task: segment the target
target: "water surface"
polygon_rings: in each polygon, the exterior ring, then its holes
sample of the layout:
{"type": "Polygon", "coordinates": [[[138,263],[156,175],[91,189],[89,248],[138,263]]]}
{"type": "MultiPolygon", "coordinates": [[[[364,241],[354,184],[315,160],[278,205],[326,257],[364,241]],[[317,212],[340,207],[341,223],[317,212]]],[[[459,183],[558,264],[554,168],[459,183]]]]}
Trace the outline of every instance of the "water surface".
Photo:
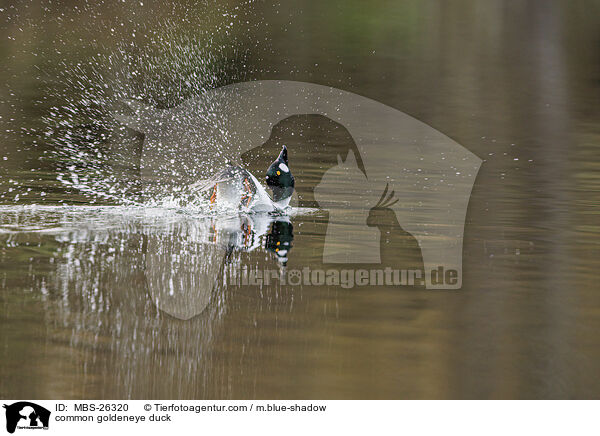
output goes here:
{"type": "MultiPolygon", "coordinates": [[[[354,92],[395,107],[436,128],[484,160],[469,203],[463,251],[463,287],[456,291],[431,291],[413,287],[265,286],[231,286],[221,280],[188,288],[201,292],[174,299],[168,283],[190,267],[217,278],[231,265],[278,269],[322,268],[323,246],[329,217],[323,211],[292,216],[293,244],[285,264],[266,244],[272,223],[246,248],[234,249],[207,239],[220,234],[209,219],[176,209],[140,207],[74,188],[56,180],[60,173],[70,180],[68,164],[51,153],[63,137],[59,122],[47,143],[24,131],[47,128],[41,117],[65,95],[78,99],[74,89],[48,95],[48,78],[59,77],[48,65],[75,65],[95,54],[85,43],[99,41],[102,50],[112,51],[137,28],[135,39],[143,48],[143,38],[159,30],[165,15],[181,24],[182,34],[192,35],[195,29],[191,7],[120,9],[107,3],[86,14],[87,20],[115,23],[115,32],[100,36],[81,27],[77,10],[40,10],[34,3],[4,10],[0,49],[11,61],[2,76],[0,194],[0,394],[3,398],[203,398],[598,398],[600,394],[600,296],[597,283],[600,266],[600,124],[599,6],[597,2],[415,2],[374,2],[367,10],[362,2],[299,2],[297,6],[254,4],[252,14],[222,17],[215,21],[249,22],[249,29],[232,27],[217,34],[247,48],[245,56],[230,56],[217,68],[219,84],[235,82],[245,70],[245,79],[282,79],[314,82],[354,92]]],[[[127,129],[107,139],[102,157],[76,174],[109,174],[119,181],[137,180],[142,137],[127,129]]],[[[194,90],[145,70],[151,100],[172,108],[194,90]]],[[[309,122],[308,142],[342,142],[337,131],[309,122]]],[[[296,168],[309,179],[322,175],[322,161],[306,155],[296,168]]],[[[313,207],[310,189],[300,190],[308,207],[313,207]]],[[[87,144],[84,133],[69,142],[82,147],[87,144]]],[[[249,163],[258,172],[265,165],[258,157],[249,163]]],[[[392,250],[388,256],[401,260],[406,253],[392,250]]],[[[165,61],[166,69],[184,73],[165,61]]]]}

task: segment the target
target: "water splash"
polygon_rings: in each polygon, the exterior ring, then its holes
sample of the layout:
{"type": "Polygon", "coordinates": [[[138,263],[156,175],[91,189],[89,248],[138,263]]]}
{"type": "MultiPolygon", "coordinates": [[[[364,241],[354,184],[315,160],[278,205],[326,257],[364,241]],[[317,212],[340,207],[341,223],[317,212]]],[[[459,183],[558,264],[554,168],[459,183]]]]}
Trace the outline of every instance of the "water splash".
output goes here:
{"type": "MultiPolygon", "coordinates": [[[[130,20],[108,20],[109,41],[94,39],[80,47],[80,56],[71,56],[55,65],[40,63],[37,67],[40,79],[47,89],[46,97],[37,104],[45,109],[42,128],[30,133],[39,137],[35,140],[47,146],[43,159],[55,167],[58,182],[63,188],[79,193],[91,203],[111,204],[183,206],[184,187],[165,186],[161,191],[149,191],[140,176],[141,134],[126,127],[114,117],[131,109],[124,103],[133,101],[156,110],[171,108],[185,100],[225,84],[245,80],[253,70],[249,65],[248,39],[253,28],[262,24],[253,15],[252,0],[233,6],[220,6],[208,2],[201,10],[190,5],[183,22],[165,18],[146,24],[132,8],[130,20]],[[130,29],[131,34],[124,34],[123,27],[130,29]]],[[[219,143],[206,141],[202,143],[217,159],[220,154],[219,143]]],[[[206,107],[206,118],[218,128],[218,118],[206,107]]],[[[87,5],[88,12],[93,13],[94,5],[87,5]]]]}

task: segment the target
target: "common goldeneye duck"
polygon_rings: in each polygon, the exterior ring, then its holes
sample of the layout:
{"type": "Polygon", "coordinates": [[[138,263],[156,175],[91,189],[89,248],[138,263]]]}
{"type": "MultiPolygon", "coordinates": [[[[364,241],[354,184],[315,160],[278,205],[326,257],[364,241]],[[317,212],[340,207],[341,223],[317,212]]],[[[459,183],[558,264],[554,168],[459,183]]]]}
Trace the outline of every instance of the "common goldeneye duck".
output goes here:
{"type": "Polygon", "coordinates": [[[213,177],[192,185],[192,190],[198,192],[208,192],[211,208],[215,206],[219,208],[236,209],[244,211],[263,212],[284,211],[288,206],[294,190],[294,178],[289,168],[287,149],[284,145],[277,159],[268,167],[266,175],[266,184],[272,192],[271,197],[255,176],[245,169],[238,166],[228,166],[213,177]]]}

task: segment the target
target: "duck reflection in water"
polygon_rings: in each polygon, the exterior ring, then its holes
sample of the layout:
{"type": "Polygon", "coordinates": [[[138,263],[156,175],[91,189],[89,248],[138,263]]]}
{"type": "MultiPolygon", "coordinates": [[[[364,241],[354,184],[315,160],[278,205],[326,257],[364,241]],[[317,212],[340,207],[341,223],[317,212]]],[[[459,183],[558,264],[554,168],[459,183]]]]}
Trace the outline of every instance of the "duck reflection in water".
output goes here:
{"type": "MultiPolygon", "coordinates": [[[[292,245],[293,237],[293,226],[288,216],[264,214],[240,214],[240,215],[212,220],[186,220],[171,224],[162,231],[154,231],[146,235],[145,251],[146,265],[145,274],[152,299],[160,310],[180,319],[189,319],[203,312],[227,284],[226,276],[234,275],[244,267],[252,267],[244,253],[257,252],[267,252],[273,254],[280,268],[285,268],[292,245]]],[[[269,260],[257,258],[255,262],[264,262],[269,260]]]]}
{"type": "Polygon", "coordinates": [[[243,251],[247,252],[262,248],[274,254],[281,266],[285,267],[288,260],[288,255],[292,247],[293,237],[293,225],[288,216],[265,214],[259,215],[241,215],[235,219],[229,220],[218,227],[214,222],[213,233],[213,243],[225,243],[227,247],[226,263],[232,263],[232,254],[236,251],[243,251]]]}
{"type": "Polygon", "coordinates": [[[270,230],[266,237],[265,245],[265,249],[274,253],[283,267],[287,266],[288,256],[289,253],[292,248],[293,236],[293,224],[288,220],[276,220],[271,223],[270,230]]]}

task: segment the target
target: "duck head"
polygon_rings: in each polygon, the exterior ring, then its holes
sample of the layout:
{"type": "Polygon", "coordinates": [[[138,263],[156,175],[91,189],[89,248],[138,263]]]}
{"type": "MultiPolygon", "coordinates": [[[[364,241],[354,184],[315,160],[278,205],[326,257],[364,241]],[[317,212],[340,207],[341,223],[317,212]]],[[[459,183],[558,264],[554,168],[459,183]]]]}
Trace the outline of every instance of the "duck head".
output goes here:
{"type": "Polygon", "coordinates": [[[278,157],[268,168],[266,176],[266,184],[272,191],[272,198],[275,204],[282,208],[287,207],[294,191],[294,178],[288,166],[288,154],[286,146],[284,145],[278,157]]]}

